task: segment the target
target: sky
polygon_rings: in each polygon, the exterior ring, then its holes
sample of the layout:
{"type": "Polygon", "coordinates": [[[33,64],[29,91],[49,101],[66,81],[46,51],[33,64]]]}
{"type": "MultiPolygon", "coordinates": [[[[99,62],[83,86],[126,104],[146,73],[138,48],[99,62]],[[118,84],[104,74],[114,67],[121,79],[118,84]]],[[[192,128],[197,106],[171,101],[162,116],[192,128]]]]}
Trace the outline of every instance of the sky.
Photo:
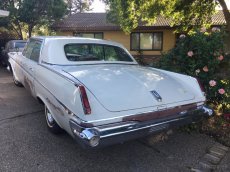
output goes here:
{"type": "MultiPolygon", "coordinates": [[[[230,9],[230,0],[225,0],[226,4],[227,2],[228,9],[230,9]]],[[[222,9],[220,7],[217,9],[222,9]]]]}
{"type": "MultiPolygon", "coordinates": [[[[93,5],[92,3],[92,8],[93,8],[92,12],[105,12],[105,8],[106,8],[104,3],[99,0],[94,0],[93,5]]],[[[229,10],[230,8],[230,0],[225,0],[227,3],[229,10]]]]}
{"type": "Polygon", "coordinates": [[[91,7],[93,8],[92,12],[98,12],[96,13],[101,12],[105,12],[105,4],[99,0],[94,0],[94,2],[93,2],[91,7]]]}

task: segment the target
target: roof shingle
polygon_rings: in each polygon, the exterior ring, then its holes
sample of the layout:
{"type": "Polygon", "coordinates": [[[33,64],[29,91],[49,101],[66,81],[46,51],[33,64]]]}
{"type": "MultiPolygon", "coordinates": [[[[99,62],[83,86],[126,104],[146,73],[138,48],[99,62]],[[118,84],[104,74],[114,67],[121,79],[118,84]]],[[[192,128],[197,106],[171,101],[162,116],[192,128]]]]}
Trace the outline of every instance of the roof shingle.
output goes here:
{"type": "MultiPolygon", "coordinates": [[[[106,13],[78,13],[69,16],[54,24],[53,27],[54,29],[62,31],[77,31],[75,30],[82,31],[91,31],[112,30],[120,30],[120,27],[117,25],[109,22],[106,17],[106,13]]],[[[170,20],[165,18],[161,16],[157,17],[156,22],[151,26],[146,26],[143,24],[139,24],[139,29],[147,29],[145,30],[156,28],[166,27],[170,27],[170,20]]],[[[226,23],[223,12],[222,11],[218,11],[217,13],[212,16],[212,25],[221,25],[226,24],[226,23]]]]}

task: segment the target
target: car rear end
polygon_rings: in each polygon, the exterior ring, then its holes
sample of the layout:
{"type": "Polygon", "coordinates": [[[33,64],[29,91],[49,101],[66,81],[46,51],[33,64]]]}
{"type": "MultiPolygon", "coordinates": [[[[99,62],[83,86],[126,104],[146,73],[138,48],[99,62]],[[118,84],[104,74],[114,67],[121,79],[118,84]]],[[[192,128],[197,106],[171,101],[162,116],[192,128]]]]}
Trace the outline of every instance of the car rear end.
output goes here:
{"type": "MultiPolygon", "coordinates": [[[[183,83],[183,87],[189,87],[182,93],[186,96],[179,95],[177,99],[167,99],[167,94],[162,94],[159,87],[155,87],[157,95],[148,90],[146,94],[150,94],[152,99],[152,106],[141,107],[138,105],[144,102],[142,98],[128,96],[124,91],[123,96],[119,95],[121,99],[112,95],[117,92],[109,89],[102,89],[106,94],[104,95],[110,94],[111,100],[105,98],[108,102],[101,100],[104,98],[99,96],[95,90],[78,77],[78,79],[83,84],[79,86],[79,91],[81,96],[82,104],[85,114],[79,118],[84,119],[80,121],[70,120],[69,122],[73,137],[85,147],[101,147],[117,143],[121,143],[125,141],[143,137],[147,135],[160,132],[172,128],[200,121],[204,118],[212,115],[214,111],[205,105],[205,100],[204,93],[201,88],[196,79],[191,77],[179,74],[166,72],[165,78],[172,77],[176,80],[179,79],[179,81],[183,83]],[[97,100],[105,111],[95,111],[93,104],[90,103],[93,97],[97,100]],[[123,106],[114,106],[120,102],[127,102],[125,110],[123,106]],[[192,89],[188,94],[186,93],[187,89],[192,89]],[[117,102],[113,98],[118,98],[117,102]],[[97,116],[97,118],[92,118],[92,116],[97,116]],[[127,106],[129,102],[131,106],[127,106]],[[137,108],[134,108],[135,104],[137,108]]],[[[172,85],[170,93],[177,90],[172,85]]],[[[148,100],[143,104],[147,104],[149,100],[148,100]]],[[[135,94],[132,96],[141,96],[135,94]]],[[[158,83],[161,88],[163,86],[158,83]]],[[[114,84],[114,88],[118,85],[114,84]]],[[[162,74],[165,71],[161,71],[162,74]]]]}

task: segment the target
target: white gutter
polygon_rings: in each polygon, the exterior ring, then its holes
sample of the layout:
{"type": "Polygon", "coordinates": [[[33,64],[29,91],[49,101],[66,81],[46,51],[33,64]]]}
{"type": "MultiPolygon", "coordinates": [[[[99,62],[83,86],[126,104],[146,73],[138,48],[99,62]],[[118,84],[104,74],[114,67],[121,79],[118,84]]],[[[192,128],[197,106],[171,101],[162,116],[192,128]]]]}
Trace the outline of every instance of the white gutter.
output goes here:
{"type": "Polygon", "coordinates": [[[7,17],[9,15],[9,11],[1,10],[0,11],[0,17],[7,17]]]}

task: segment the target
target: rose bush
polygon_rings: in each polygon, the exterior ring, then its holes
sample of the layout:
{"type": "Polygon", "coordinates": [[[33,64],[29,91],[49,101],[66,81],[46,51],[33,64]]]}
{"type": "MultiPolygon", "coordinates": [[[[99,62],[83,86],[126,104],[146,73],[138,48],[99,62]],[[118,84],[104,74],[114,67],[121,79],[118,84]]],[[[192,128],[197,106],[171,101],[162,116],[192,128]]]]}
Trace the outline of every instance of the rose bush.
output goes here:
{"type": "Polygon", "coordinates": [[[186,35],[180,35],[174,48],[168,52],[162,55],[161,59],[154,67],[162,68],[168,70],[189,75],[198,78],[203,85],[205,90],[207,99],[207,103],[213,107],[218,114],[230,113],[230,70],[229,72],[230,67],[229,62],[230,56],[224,53],[224,32],[220,31],[220,29],[214,28],[208,33],[205,29],[186,35]]]}
{"type": "Polygon", "coordinates": [[[202,28],[201,30],[187,35],[180,35],[174,48],[168,52],[162,55],[162,57],[159,62],[155,63],[154,67],[156,67],[168,70],[193,76],[199,79],[204,87],[206,93],[207,103],[212,106],[218,116],[216,115],[202,122],[201,126],[197,125],[193,125],[183,128],[187,131],[191,131],[195,129],[199,129],[203,133],[205,133],[213,137],[225,145],[230,146],[230,78],[230,54],[225,54],[224,49],[224,32],[217,28],[213,28],[209,33],[206,29],[202,28]]]}

